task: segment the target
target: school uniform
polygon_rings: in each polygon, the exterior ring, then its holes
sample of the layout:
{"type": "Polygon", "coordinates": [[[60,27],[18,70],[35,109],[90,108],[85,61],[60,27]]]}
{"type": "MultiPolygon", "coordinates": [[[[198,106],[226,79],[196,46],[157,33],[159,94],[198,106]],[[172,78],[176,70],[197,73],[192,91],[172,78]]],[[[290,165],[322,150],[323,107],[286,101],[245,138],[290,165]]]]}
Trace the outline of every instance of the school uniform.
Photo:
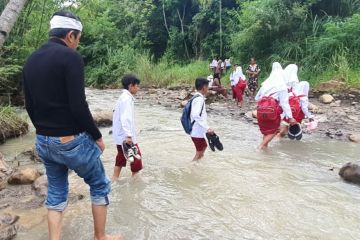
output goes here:
{"type": "MultiPolygon", "coordinates": [[[[114,141],[117,146],[117,151],[116,162],[115,166],[126,167],[126,163],[127,163],[123,148],[122,146],[127,137],[131,137],[134,145],[137,147],[139,155],[141,156],[141,153],[138,144],[136,133],[135,123],[134,106],[134,102],[135,100],[133,96],[128,90],[124,89],[117,101],[115,109],[113,115],[113,137],[114,141]]],[[[142,168],[142,161],[135,158],[131,164],[131,171],[135,173],[135,172],[139,172],[142,168]]]]}
{"type": "Polygon", "coordinates": [[[207,143],[205,139],[205,136],[209,128],[209,126],[207,122],[207,114],[206,110],[205,97],[199,92],[195,94],[200,96],[193,99],[195,100],[192,101],[191,112],[190,116],[191,122],[195,122],[194,123],[191,134],[190,134],[193,142],[197,151],[202,151],[206,150],[207,146],[207,143]]]}
{"type": "Polygon", "coordinates": [[[258,124],[261,132],[264,135],[274,134],[279,131],[281,120],[281,112],[287,119],[293,118],[291,109],[289,103],[289,96],[287,87],[284,81],[283,70],[281,69],[277,69],[273,67],[273,70],[268,79],[264,83],[256,95],[255,99],[258,103],[258,124]],[[273,98],[276,102],[277,106],[276,113],[276,118],[274,119],[268,120],[265,118],[263,113],[259,112],[259,108],[261,108],[262,101],[265,97],[269,97],[273,98]]]}

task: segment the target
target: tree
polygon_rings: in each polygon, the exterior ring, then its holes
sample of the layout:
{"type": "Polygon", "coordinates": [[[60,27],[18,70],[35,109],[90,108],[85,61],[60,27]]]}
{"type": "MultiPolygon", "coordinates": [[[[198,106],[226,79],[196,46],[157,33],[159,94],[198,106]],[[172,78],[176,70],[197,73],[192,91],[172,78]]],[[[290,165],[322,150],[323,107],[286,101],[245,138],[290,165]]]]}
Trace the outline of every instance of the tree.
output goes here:
{"type": "Polygon", "coordinates": [[[14,26],[19,16],[27,1],[28,0],[10,0],[8,4],[6,6],[0,17],[0,48],[2,47],[7,37],[14,26]]]}

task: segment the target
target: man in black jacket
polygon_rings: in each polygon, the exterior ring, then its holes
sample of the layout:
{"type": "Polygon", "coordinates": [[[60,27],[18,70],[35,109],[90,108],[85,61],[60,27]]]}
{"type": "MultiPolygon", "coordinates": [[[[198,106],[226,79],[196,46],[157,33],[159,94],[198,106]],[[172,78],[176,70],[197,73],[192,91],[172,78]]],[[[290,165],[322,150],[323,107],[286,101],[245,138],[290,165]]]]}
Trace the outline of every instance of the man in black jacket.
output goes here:
{"type": "Polygon", "coordinates": [[[101,133],[95,125],[86,101],[84,85],[84,65],[81,55],[76,52],[80,39],[82,30],[82,25],[79,18],[68,12],[58,12],[53,15],[50,23],[51,27],[49,41],[31,55],[27,61],[23,70],[25,99],[27,111],[36,129],[36,147],[39,155],[44,163],[48,180],[48,196],[45,204],[48,209],[49,240],[61,240],[61,225],[63,214],[68,202],[68,169],[74,170],[90,187],[94,225],[94,240],[117,239],[121,237],[105,236],[105,229],[110,182],[105,173],[100,157],[105,148],[101,133]]]}

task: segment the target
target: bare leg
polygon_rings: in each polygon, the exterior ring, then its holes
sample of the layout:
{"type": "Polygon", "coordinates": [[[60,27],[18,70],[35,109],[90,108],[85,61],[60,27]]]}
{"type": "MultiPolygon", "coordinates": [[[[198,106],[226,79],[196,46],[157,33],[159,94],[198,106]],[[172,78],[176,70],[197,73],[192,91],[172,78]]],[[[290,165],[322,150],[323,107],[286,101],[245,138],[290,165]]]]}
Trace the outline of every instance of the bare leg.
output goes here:
{"type": "Polygon", "coordinates": [[[263,140],[259,147],[259,149],[263,150],[267,148],[269,143],[270,143],[272,139],[276,136],[276,132],[275,134],[270,134],[263,137],[263,140]]]}
{"type": "Polygon", "coordinates": [[[119,177],[121,172],[122,167],[116,166],[115,165],[112,179],[112,182],[116,181],[116,179],[117,181],[119,177]]]}
{"type": "Polygon", "coordinates": [[[280,138],[284,138],[286,135],[288,131],[289,127],[288,126],[284,126],[280,131],[278,135],[276,135],[280,138]]]}
{"type": "Polygon", "coordinates": [[[49,236],[49,240],[60,240],[61,238],[61,231],[63,214],[62,212],[58,212],[53,210],[48,210],[48,224],[49,236]]]}
{"type": "Polygon", "coordinates": [[[92,205],[92,210],[94,222],[94,233],[95,237],[93,238],[96,240],[121,240],[123,239],[119,236],[113,236],[105,235],[105,227],[107,212],[107,206],[100,206],[92,205]]]}
{"type": "Polygon", "coordinates": [[[197,161],[203,158],[204,156],[204,152],[206,151],[197,151],[193,159],[193,161],[197,161]]]}

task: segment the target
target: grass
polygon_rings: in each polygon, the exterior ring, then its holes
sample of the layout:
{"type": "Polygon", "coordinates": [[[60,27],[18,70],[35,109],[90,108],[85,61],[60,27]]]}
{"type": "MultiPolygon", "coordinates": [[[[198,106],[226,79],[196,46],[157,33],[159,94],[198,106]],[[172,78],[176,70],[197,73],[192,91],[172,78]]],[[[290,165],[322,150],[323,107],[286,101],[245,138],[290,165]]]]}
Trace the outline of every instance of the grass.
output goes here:
{"type": "Polygon", "coordinates": [[[193,85],[196,78],[199,77],[206,77],[211,74],[207,67],[208,63],[204,61],[195,61],[189,64],[184,65],[176,64],[172,64],[164,60],[163,60],[156,64],[152,63],[145,58],[142,58],[134,71],[142,80],[142,85],[145,86],[168,87],[180,86],[187,85],[185,86],[193,85]]]}
{"type": "Polygon", "coordinates": [[[29,127],[26,121],[21,118],[18,116],[13,108],[9,106],[4,106],[6,107],[0,107],[0,143],[4,143],[6,139],[19,136],[24,134],[28,132],[29,127]]]}

